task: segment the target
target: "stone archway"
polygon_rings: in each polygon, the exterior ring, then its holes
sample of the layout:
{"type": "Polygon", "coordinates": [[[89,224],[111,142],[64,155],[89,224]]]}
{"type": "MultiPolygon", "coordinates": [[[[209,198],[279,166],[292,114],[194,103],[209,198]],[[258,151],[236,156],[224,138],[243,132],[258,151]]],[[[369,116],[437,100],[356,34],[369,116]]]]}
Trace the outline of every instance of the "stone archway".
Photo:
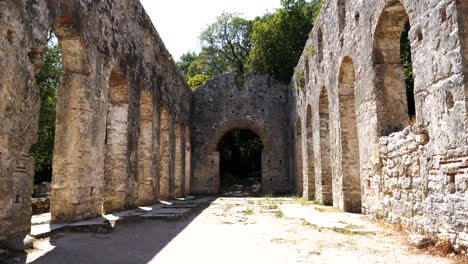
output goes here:
{"type": "Polygon", "coordinates": [[[209,174],[213,176],[212,181],[214,182],[213,187],[214,192],[219,193],[220,189],[220,154],[218,150],[218,145],[224,136],[231,131],[236,130],[246,130],[250,131],[259,137],[263,145],[263,150],[261,154],[261,181],[262,185],[261,188],[265,193],[270,191],[269,183],[273,182],[272,174],[271,145],[271,140],[264,128],[252,121],[241,119],[237,119],[224,123],[221,127],[217,127],[211,140],[208,146],[208,163],[210,172],[209,174]]]}
{"type": "MultiPolygon", "coordinates": [[[[404,49],[403,42],[408,40],[409,50],[405,52],[411,53],[411,42],[404,34],[411,27],[408,14],[403,4],[399,1],[390,1],[384,9],[380,17],[374,34],[373,51],[373,62],[377,77],[377,81],[376,86],[378,114],[380,135],[385,136],[403,129],[410,119],[415,116],[414,109],[415,111],[414,93],[405,82],[405,77],[410,73],[405,73],[405,67],[402,62],[402,52],[404,49]]],[[[412,72],[412,65],[410,77],[414,79],[412,72]]],[[[411,61],[405,63],[412,64],[411,61]]]]}
{"type": "Polygon", "coordinates": [[[227,132],[220,140],[217,147],[219,154],[219,163],[220,191],[221,195],[242,197],[249,196],[257,196],[262,195],[262,161],[263,143],[258,135],[251,130],[241,129],[234,129],[227,132]]]}

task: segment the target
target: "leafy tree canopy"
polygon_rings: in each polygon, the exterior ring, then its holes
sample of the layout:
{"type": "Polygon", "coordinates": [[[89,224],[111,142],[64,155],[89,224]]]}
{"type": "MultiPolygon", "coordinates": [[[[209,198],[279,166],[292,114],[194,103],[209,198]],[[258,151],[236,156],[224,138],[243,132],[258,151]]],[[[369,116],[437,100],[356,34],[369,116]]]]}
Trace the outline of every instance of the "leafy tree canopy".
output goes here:
{"type": "Polygon", "coordinates": [[[244,73],[245,69],[245,64],[250,52],[251,46],[251,42],[249,37],[252,26],[252,22],[241,17],[237,14],[228,13],[224,13],[217,18],[216,22],[209,26],[201,33],[200,38],[202,47],[207,48],[212,50],[212,52],[220,56],[228,63],[228,67],[239,73],[244,73]]]}
{"type": "MultiPolygon", "coordinates": [[[[232,71],[243,75],[246,70],[256,73],[265,73],[285,82],[289,82],[293,74],[294,68],[301,54],[313,24],[320,11],[324,0],[313,0],[309,2],[302,0],[281,0],[282,7],[273,12],[250,21],[243,18],[238,14],[224,13],[211,25],[206,28],[200,35],[202,46],[202,51],[198,54],[190,52],[183,55],[178,63],[187,80],[197,75],[203,75],[211,78],[216,75],[232,71]]],[[[199,82],[191,82],[194,84],[199,82]]]]}
{"type": "Polygon", "coordinates": [[[254,23],[251,38],[253,43],[253,47],[249,55],[248,67],[252,72],[269,74],[282,81],[289,82],[293,74],[296,65],[304,48],[309,33],[321,9],[323,2],[318,0],[313,0],[308,3],[303,0],[281,0],[282,6],[275,12],[256,19],[254,23]]]}

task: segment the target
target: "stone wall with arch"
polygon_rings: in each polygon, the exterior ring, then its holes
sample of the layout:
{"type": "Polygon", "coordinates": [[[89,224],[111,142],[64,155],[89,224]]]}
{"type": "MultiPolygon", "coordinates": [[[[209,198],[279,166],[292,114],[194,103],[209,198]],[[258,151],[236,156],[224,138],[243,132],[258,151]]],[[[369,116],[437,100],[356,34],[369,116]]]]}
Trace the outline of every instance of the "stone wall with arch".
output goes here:
{"type": "MultiPolygon", "coordinates": [[[[327,185],[322,179],[328,170],[324,168],[324,159],[329,156],[332,181],[332,204],[346,211],[361,212],[402,226],[407,229],[451,239],[453,243],[468,245],[467,223],[468,185],[468,173],[467,94],[466,90],[467,70],[467,6],[466,1],[452,0],[432,0],[422,1],[388,0],[365,1],[355,0],[327,0],[324,5],[295,70],[298,76],[307,71],[305,88],[298,92],[294,76],[289,87],[292,100],[291,124],[304,119],[310,106],[312,110],[312,141],[301,141],[300,155],[306,155],[305,160],[314,160],[312,169],[316,180],[315,199],[327,203],[324,190],[327,185]],[[409,118],[408,105],[403,68],[400,59],[400,40],[406,21],[410,24],[409,37],[414,78],[414,90],[413,94],[416,111],[415,121],[409,118]],[[324,93],[328,96],[329,109],[325,107],[324,93]],[[325,132],[330,138],[323,138],[325,132]]],[[[307,127],[303,121],[301,126],[293,126],[292,135],[307,135],[307,127]]],[[[302,168],[310,173],[311,169],[302,168]]],[[[303,193],[310,198],[311,194],[303,193]]]]}
{"type": "MultiPolygon", "coordinates": [[[[167,139],[170,147],[169,174],[170,182],[175,182],[175,170],[180,178],[185,177],[185,155],[182,155],[183,134],[176,140],[174,127],[188,127],[192,93],[171,57],[145,10],[138,1],[114,0],[92,1],[47,0],[21,1],[0,1],[0,120],[4,125],[0,130],[0,240],[27,235],[31,225],[31,199],[34,171],[34,165],[28,151],[36,141],[38,126],[40,93],[35,79],[42,66],[42,56],[47,48],[47,36],[50,29],[57,37],[62,53],[65,71],[58,94],[51,202],[52,222],[76,221],[100,216],[104,211],[117,211],[159,201],[159,172],[159,150],[160,135],[167,139]],[[160,114],[164,105],[170,123],[167,136],[160,130],[160,114]]],[[[175,194],[172,185],[168,199],[175,194]]]]}
{"type": "Polygon", "coordinates": [[[247,74],[244,81],[240,82],[234,73],[219,75],[202,86],[195,89],[193,96],[191,126],[192,169],[191,188],[194,193],[205,194],[214,194],[219,192],[219,154],[217,150],[218,143],[225,134],[235,129],[247,129],[258,135],[264,146],[262,157],[262,189],[264,193],[284,193],[292,190],[289,177],[289,112],[290,106],[287,86],[280,83],[267,76],[259,76],[247,74]]]}

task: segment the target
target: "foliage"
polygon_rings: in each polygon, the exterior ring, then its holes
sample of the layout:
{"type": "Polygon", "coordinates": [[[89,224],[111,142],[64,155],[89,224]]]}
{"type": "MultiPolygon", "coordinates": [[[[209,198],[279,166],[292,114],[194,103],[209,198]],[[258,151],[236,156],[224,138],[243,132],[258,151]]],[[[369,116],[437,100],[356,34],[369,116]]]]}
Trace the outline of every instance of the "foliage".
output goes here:
{"type": "Polygon", "coordinates": [[[183,54],[178,62],[176,63],[178,67],[184,75],[187,75],[189,70],[189,68],[194,61],[198,58],[198,55],[194,52],[188,52],[184,54],[183,54]]]}
{"type": "Polygon", "coordinates": [[[238,14],[224,13],[218,17],[216,22],[209,26],[201,33],[200,38],[202,45],[202,47],[211,49],[215,54],[219,54],[229,65],[235,72],[243,74],[245,70],[245,63],[249,55],[251,47],[251,42],[249,37],[252,25],[252,22],[240,17],[238,14]]]}
{"type": "Polygon", "coordinates": [[[296,87],[298,91],[300,91],[304,88],[305,84],[305,76],[304,71],[297,71],[295,75],[296,77],[296,87]]]}
{"type": "Polygon", "coordinates": [[[60,84],[63,73],[63,66],[61,52],[56,39],[51,32],[49,34],[48,50],[43,56],[44,64],[37,78],[37,83],[40,90],[41,104],[39,120],[38,142],[32,147],[30,152],[35,162],[35,167],[36,175],[35,180],[36,182],[51,181],[52,169],[53,151],[55,131],[55,116],[57,96],[57,91],[60,84]]]}
{"type": "Polygon", "coordinates": [[[262,73],[271,75],[277,79],[285,82],[289,82],[294,72],[294,68],[302,52],[310,31],[321,9],[324,0],[313,0],[309,2],[302,0],[281,0],[282,7],[273,12],[249,21],[236,14],[224,13],[211,25],[206,28],[200,35],[202,46],[201,52],[197,54],[190,52],[183,55],[178,63],[179,67],[184,74],[187,80],[197,75],[205,75],[211,78],[216,75],[233,71],[239,76],[243,75],[246,70],[256,73],[262,73]]]}
{"type": "Polygon", "coordinates": [[[281,0],[282,8],[280,8],[274,13],[267,14],[261,18],[257,18],[254,22],[251,37],[253,43],[253,47],[249,55],[248,67],[252,72],[270,74],[276,78],[285,82],[289,82],[293,74],[295,65],[299,59],[308,38],[308,35],[321,9],[323,2],[322,0],[313,0],[308,3],[304,0],[281,0]]]}
{"type": "Polygon", "coordinates": [[[415,111],[414,88],[414,77],[412,65],[411,48],[409,37],[409,32],[411,27],[409,22],[406,22],[404,30],[401,36],[401,45],[400,56],[404,71],[406,88],[407,95],[408,109],[409,116],[411,117],[415,116],[415,111]]]}
{"type": "Polygon", "coordinates": [[[315,48],[311,47],[307,48],[306,52],[307,56],[312,57],[313,57],[317,54],[317,50],[315,48]]]}
{"type": "Polygon", "coordinates": [[[201,74],[198,74],[194,76],[189,78],[188,82],[189,86],[193,89],[199,86],[201,86],[205,84],[210,78],[209,76],[201,74]]]}

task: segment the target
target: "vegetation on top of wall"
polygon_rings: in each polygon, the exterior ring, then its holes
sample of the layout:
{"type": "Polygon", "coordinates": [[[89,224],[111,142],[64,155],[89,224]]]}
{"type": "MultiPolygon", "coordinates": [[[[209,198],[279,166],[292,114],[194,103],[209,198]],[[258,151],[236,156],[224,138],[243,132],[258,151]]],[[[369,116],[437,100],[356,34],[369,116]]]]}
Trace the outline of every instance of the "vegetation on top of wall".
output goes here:
{"type": "Polygon", "coordinates": [[[35,163],[35,182],[50,182],[52,178],[52,170],[53,150],[55,134],[55,118],[57,97],[57,93],[61,80],[64,71],[63,66],[61,51],[56,39],[51,31],[49,34],[48,48],[47,52],[43,55],[44,64],[36,80],[40,90],[41,103],[40,108],[39,121],[38,140],[36,144],[32,146],[30,153],[35,163]]]}
{"type": "Polygon", "coordinates": [[[201,74],[198,74],[194,76],[189,78],[188,83],[191,88],[194,89],[197,87],[204,85],[210,78],[209,76],[201,74]]]}

